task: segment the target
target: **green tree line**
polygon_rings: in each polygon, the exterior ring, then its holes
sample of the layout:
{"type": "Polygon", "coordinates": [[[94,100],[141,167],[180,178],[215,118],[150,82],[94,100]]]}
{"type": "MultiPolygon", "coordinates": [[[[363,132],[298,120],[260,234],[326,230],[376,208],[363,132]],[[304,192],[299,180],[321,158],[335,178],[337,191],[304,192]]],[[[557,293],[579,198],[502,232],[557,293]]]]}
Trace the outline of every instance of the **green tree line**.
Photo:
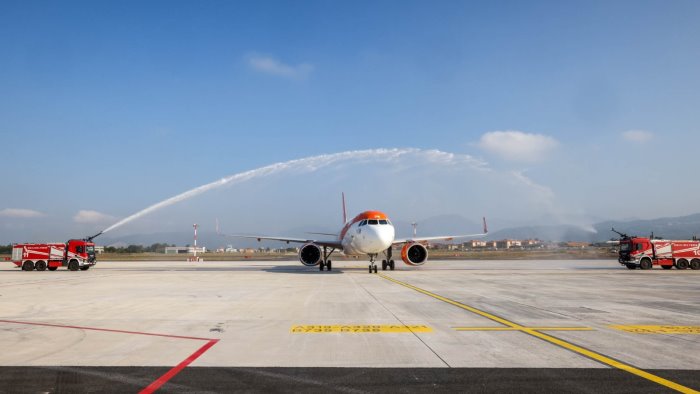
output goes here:
{"type": "Polygon", "coordinates": [[[164,253],[166,247],[175,245],[170,245],[166,243],[155,243],[149,246],[137,245],[129,245],[126,247],[105,247],[105,252],[108,253],[164,253]]]}

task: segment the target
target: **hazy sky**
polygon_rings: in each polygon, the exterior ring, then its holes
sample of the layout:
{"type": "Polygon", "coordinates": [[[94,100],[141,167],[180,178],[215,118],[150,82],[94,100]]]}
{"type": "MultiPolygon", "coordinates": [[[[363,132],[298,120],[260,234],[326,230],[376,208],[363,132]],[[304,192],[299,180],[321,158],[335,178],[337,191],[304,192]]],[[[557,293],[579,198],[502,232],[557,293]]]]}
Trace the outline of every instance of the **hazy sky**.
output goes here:
{"type": "Polygon", "coordinates": [[[238,227],[279,230],[326,223],[336,213],[340,190],[352,195],[351,210],[382,208],[400,220],[417,220],[433,215],[454,213],[476,220],[486,213],[505,226],[550,218],[554,221],[660,217],[699,213],[698,151],[700,144],[700,1],[500,1],[496,2],[440,1],[325,1],[245,2],[221,1],[85,1],[0,1],[0,126],[3,178],[0,188],[0,243],[85,236],[159,201],[219,178],[274,163],[326,153],[379,148],[418,148],[420,153],[391,162],[340,163],[311,174],[286,173],[229,188],[170,209],[120,228],[120,232],[173,231],[174,220],[211,222],[211,217],[226,212],[233,232],[238,227]],[[433,149],[457,155],[457,161],[435,161],[426,152],[433,149]]]}

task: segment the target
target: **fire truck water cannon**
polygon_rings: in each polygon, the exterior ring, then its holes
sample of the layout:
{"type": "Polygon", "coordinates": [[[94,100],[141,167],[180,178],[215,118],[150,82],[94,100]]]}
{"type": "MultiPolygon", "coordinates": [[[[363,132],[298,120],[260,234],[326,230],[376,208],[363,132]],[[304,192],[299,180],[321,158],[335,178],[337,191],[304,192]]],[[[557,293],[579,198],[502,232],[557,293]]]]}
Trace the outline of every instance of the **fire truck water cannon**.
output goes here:
{"type": "Polygon", "coordinates": [[[104,231],[100,231],[100,232],[94,235],[90,236],[87,237],[83,239],[84,241],[88,242],[92,242],[94,238],[98,237],[99,236],[104,233],[104,231]]]}
{"type": "Polygon", "coordinates": [[[613,228],[611,228],[611,231],[616,233],[617,234],[623,239],[627,239],[632,238],[626,234],[618,231],[613,228]]]}

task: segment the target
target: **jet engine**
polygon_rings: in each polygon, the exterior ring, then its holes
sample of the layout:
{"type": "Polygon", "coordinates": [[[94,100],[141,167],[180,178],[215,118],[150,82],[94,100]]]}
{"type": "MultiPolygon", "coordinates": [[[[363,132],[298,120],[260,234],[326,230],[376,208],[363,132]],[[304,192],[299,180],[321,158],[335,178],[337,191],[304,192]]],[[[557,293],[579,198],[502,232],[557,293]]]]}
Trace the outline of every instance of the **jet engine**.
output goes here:
{"type": "Polygon", "coordinates": [[[306,266],[316,266],[321,262],[322,258],[322,252],[321,248],[317,245],[313,243],[307,243],[302,246],[299,251],[299,258],[300,262],[306,266]]]}
{"type": "Polygon", "coordinates": [[[427,260],[428,256],[428,252],[426,247],[421,244],[417,243],[406,243],[403,247],[401,251],[401,256],[403,261],[408,265],[416,266],[423,265],[427,260]]]}

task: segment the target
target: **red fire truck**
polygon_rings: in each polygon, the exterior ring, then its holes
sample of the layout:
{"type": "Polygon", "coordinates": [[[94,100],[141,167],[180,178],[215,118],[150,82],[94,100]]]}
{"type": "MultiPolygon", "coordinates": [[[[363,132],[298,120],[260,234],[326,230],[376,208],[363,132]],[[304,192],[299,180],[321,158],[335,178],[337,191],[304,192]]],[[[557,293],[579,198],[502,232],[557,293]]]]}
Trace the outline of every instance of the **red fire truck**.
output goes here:
{"type": "Polygon", "coordinates": [[[35,243],[13,244],[11,261],[18,267],[25,271],[33,271],[31,270],[43,271],[47,269],[53,271],[60,267],[67,267],[70,271],[85,270],[96,264],[95,249],[95,244],[89,239],[78,240],[72,239],[65,243],[47,243],[39,244],[35,243]]]}
{"type": "Polygon", "coordinates": [[[654,265],[658,265],[665,269],[670,269],[674,267],[678,269],[685,269],[690,268],[694,270],[700,269],[700,240],[668,240],[654,239],[642,237],[631,237],[625,234],[612,230],[621,236],[619,243],[619,263],[625,266],[629,269],[651,269],[654,265]]]}

